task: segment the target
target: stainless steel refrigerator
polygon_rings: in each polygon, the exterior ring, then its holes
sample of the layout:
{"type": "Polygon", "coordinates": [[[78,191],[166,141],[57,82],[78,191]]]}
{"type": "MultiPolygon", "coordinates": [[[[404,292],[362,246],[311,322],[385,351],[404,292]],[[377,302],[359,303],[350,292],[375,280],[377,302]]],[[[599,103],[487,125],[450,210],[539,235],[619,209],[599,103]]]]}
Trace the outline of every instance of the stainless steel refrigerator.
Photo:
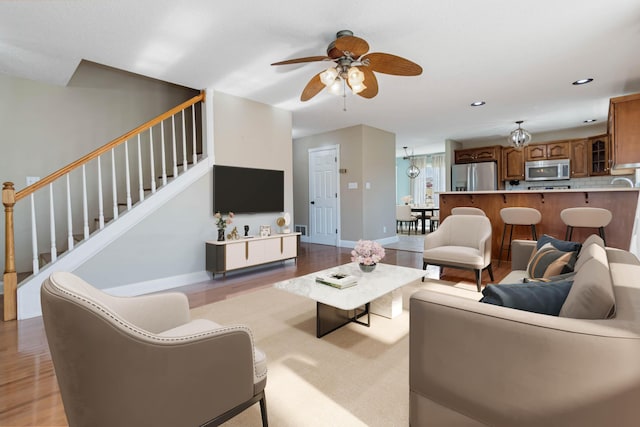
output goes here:
{"type": "Polygon", "coordinates": [[[497,190],[497,164],[494,162],[484,162],[482,163],[459,164],[452,166],[452,191],[476,191],[497,190]]]}

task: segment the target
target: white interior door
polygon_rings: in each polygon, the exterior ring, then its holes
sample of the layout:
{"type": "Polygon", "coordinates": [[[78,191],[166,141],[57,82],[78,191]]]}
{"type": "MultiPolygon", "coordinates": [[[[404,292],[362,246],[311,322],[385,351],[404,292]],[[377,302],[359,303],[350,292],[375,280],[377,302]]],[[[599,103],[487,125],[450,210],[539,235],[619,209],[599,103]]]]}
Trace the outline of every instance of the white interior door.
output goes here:
{"type": "Polygon", "coordinates": [[[338,146],[309,149],[309,223],[310,227],[309,234],[309,242],[337,246],[338,242],[338,208],[339,204],[338,191],[338,146]]]}

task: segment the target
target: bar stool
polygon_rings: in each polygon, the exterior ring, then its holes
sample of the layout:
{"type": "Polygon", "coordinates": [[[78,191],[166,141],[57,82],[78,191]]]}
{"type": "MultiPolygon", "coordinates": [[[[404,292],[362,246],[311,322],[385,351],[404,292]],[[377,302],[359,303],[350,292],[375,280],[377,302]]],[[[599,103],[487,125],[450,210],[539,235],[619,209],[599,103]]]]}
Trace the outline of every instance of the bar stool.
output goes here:
{"type": "Polygon", "coordinates": [[[451,214],[454,215],[479,215],[486,216],[485,212],[482,210],[478,208],[472,207],[468,207],[464,206],[466,207],[455,207],[451,209],[451,214]]]}
{"type": "Polygon", "coordinates": [[[572,236],[573,227],[592,228],[598,228],[599,234],[602,239],[606,243],[604,227],[608,225],[612,219],[612,214],[609,210],[602,208],[581,207],[577,208],[568,208],[561,211],[560,216],[567,227],[565,235],[565,240],[570,240],[572,236]]]}
{"type": "Polygon", "coordinates": [[[540,223],[542,216],[540,212],[536,209],[527,207],[510,207],[501,209],[500,215],[504,223],[503,233],[501,243],[499,254],[499,261],[498,266],[500,265],[503,251],[504,240],[506,233],[507,225],[511,225],[507,258],[507,261],[510,256],[513,228],[516,225],[523,225],[530,226],[533,240],[537,240],[536,224],[540,223]]]}

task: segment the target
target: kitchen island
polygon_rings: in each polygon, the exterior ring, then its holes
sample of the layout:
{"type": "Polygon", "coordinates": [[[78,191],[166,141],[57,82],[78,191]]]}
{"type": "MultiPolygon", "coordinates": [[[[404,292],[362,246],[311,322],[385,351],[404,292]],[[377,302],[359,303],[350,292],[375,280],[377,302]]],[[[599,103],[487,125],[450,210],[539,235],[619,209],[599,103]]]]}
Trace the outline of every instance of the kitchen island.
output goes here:
{"type": "MultiPolygon", "coordinates": [[[[613,217],[611,223],[605,228],[606,242],[608,246],[629,250],[632,238],[640,188],[593,188],[595,189],[529,190],[454,192],[439,193],[440,221],[450,215],[452,207],[471,206],[482,209],[490,219],[492,226],[492,258],[498,259],[504,224],[500,216],[500,209],[507,207],[531,207],[539,210],[542,215],[541,223],[536,226],[538,237],[544,233],[564,240],[566,228],[560,217],[560,212],[564,209],[572,207],[596,207],[611,210],[613,217]]],[[[572,240],[581,242],[590,234],[597,233],[597,229],[574,228],[572,240]]],[[[531,239],[530,226],[514,226],[513,239],[531,239]]],[[[506,260],[506,250],[502,258],[506,260]]],[[[505,246],[508,240],[507,236],[505,246]]]]}

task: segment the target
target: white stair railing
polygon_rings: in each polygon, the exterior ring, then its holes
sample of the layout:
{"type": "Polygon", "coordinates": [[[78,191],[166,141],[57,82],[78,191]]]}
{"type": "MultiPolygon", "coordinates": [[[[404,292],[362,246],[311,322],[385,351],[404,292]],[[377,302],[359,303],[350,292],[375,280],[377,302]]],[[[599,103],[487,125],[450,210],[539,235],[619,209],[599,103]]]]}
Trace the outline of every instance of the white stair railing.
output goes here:
{"type": "Polygon", "coordinates": [[[109,221],[104,215],[104,196],[109,197],[109,190],[113,206],[113,222],[120,217],[118,194],[125,194],[127,211],[145,200],[145,186],[153,194],[169,182],[166,171],[168,166],[173,166],[173,179],[178,177],[178,166],[175,114],[182,113],[182,120],[178,123],[182,134],[183,171],[187,171],[187,148],[192,152],[192,162],[198,162],[198,153],[202,138],[197,125],[196,106],[204,103],[205,92],[179,105],[35,183],[17,192],[13,188],[13,183],[3,183],[2,199],[5,206],[6,230],[4,320],[16,319],[17,271],[38,273],[46,257],[41,255],[39,247],[50,247],[50,263],[56,262],[59,256],[80,246],[75,244],[74,229],[82,230],[83,241],[91,237],[91,225],[96,226],[95,221],[89,221],[90,215],[97,215],[97,231],[103,229],[109,221]],[[20,233],[20,240],[15,240],[13,206],[29,195],[31,215],[18,217],[19,221],[28,220],[30,224],[18,224],[21,229],[30,229],[30,233],[20,233]],[[138,200],[132,200],[131,189],[131,166],[128,142],[132,138],[137,138],[137,157],[134,161],[137,166],[138,186],[138,200]],[[48,224],[50,241],[48,245],[39,240],[38,230],[44,217],[39,215],[47,200],[47,196],[41,194],[48,186],[48,224]],[[111,161],[111,167],[105,178],[112,183],[109,189],[103,187],[102,163],[104,154],[108,156],[105,161],[111,161]],[[192,131],[189,139],[185,127],[185,110],[192,108],[192,131]],[[171,118],[172,134],[171,141],[164,141],[164,120],[171,118]],[[154,140],[152,127],[159,124],[161,131],[160,143],[154,140]],[[57,222],[56,205],[61,205],[60,211],[66,207],[66,222],[62,217],[57,222]],[[162,176],[157,178],[155,158],[158,154],[161,159],[162,176]],[[170,143],[173,154],[171,164],[167,166],[166,143],[170,143]],[[144,155],[140,145],[148,137],[149,149],[144,155]],[[16,247],[21,248],[31,246],[30,256],[24,256],[30,251],[16,251],[16,247]],[[73,200],[82,200],[81,206],[75,206],[73,200]],[[65,244],[60,249],[57,244],[58,239],[65,244]],[[54,191],[54,186],[60,186],[61,191],[54,191]],[[95,182],[86,178],[96,176],[95,182]],[[78,177],[79,184],[73,185],[78,177]],[[143,176],[149,177],[145,183],[143,176]]]}

